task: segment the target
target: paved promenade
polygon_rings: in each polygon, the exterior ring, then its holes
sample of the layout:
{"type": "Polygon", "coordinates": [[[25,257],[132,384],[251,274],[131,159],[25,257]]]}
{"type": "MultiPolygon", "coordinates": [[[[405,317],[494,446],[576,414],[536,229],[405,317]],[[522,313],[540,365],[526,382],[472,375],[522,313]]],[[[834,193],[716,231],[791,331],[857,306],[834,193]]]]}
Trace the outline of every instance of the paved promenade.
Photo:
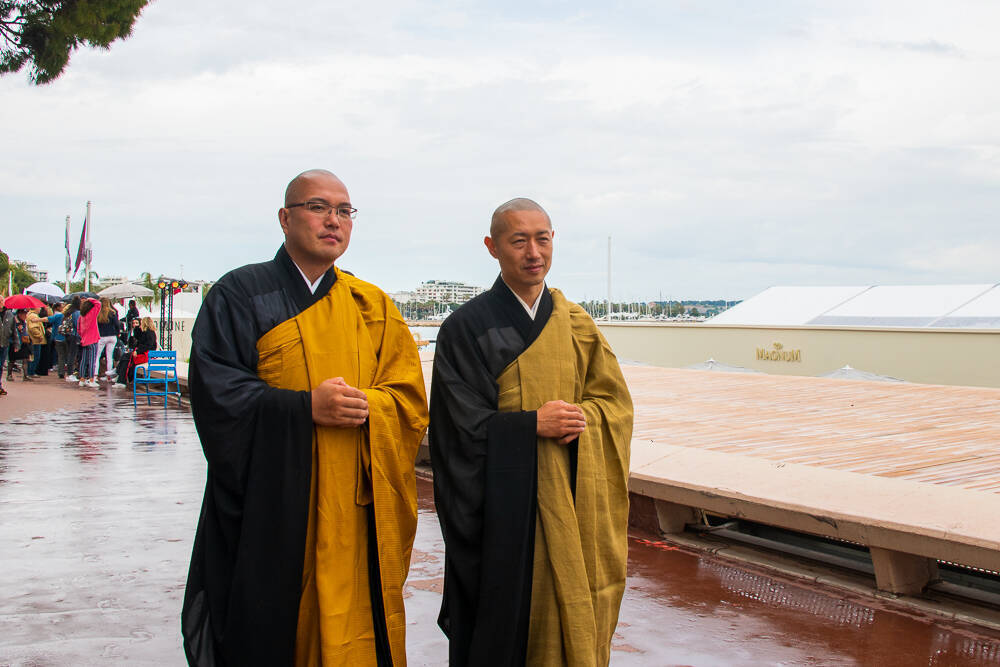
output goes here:
{"type": "MultiPolygon", "coordinates": [[[[189,411],[183,408],[141,407],[135,411],[123,392],[83,390],[49,379],[9,387],[21,406],[13,415],[8,403],[0,404],[0,591],[0,665],[182,665],[178,613],[203,486],[205,466],[189,411]]],[[[1000,638],[976,629],[884,607],[878,602],[837,592],[809,583],[780,578],[666,544],[649,535],[634,533],[630,541],[629,581],[612,658],[613,665],[1000,665],[1000,638]]],[[[408,647],[411,665],[445,665],[446,644],[435,624],[443,569],[443,549],[428,482],[420,482],[420,519],[407,591],[408,647]]]]}

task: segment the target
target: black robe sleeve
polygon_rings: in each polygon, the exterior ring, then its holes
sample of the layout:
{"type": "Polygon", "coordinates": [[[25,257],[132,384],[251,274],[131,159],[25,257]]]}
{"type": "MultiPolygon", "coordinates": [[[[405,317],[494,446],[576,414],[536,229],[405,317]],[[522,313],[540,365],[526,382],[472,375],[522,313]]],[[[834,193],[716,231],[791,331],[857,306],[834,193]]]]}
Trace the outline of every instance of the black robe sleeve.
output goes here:
{"type": "MultiPolygon", "coordinates": [[[[536,415],[535,411],[499,412],[497,376],[534,338],[545,321],[518,326],[506,326],[523,311],[507,308],[505,286],[501,286],[462,307],[443,324],[437,338],[431,390],[429,438],[434,479],[436,506],[446,546],[445,580],[439,624],[449,638],[450,665],[522,665],[526,658],[537,499],[536,456],[536,415]]],[[[549,299],[545,318],[552,309],[549,299]]]]}
{"type": "Polygon", "coordinates": [[[236,281],[223,279],[209,292],[193,328],[189,378],[192,412],[208,464],[208,477],[185,595],[182,622],[186,655],[191,665],[285,665],[293,654],[301,583],[311,468],[312,423],[310,393],[271,388],[256,376],[260,312],[253,312],[253,295],[245,292],[236,281]]]}

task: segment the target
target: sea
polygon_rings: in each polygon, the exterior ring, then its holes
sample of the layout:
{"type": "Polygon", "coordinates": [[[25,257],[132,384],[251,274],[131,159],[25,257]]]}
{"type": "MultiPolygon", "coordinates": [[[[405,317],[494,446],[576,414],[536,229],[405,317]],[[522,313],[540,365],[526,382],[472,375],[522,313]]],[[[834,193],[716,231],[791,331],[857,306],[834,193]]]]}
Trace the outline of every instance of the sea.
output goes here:
{"type": "Polygon", "coordinates": [[[428,350],[433,351],[435,348],[435,343],[439,328],[438,326],[409,326],[410,330],[416,335],[417,333],[423,339],[431,341],[429,345],[421,348],[421,350],[428,350]]]}

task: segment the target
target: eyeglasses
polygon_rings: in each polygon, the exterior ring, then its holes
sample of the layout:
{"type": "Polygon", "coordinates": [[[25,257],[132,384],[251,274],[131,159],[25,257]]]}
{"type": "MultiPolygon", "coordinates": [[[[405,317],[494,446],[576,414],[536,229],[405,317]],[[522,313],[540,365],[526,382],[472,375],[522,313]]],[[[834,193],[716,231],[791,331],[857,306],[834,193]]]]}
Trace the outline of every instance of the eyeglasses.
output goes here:
{"type": "Polygon", "coordinates": [[[309,201],[291,204],[286,205],[284,208],[288,209],[298,207],[303,207],[309,212],[316,215],[325,216],[335,211],[338,217],[344,220],[356,218],[358,210],[349,206],[334,206],[324,201],[316,200],[309,200],[309,201]]]}

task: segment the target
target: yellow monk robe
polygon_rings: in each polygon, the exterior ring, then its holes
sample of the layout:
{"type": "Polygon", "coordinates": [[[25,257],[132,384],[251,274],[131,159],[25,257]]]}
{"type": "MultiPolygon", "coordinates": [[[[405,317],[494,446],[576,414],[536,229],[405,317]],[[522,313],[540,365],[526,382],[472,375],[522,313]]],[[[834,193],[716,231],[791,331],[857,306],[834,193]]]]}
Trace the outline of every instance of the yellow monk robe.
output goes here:
{"type": "Polygon", "coordinates": [[[633,416],[631,398],[614,354],[590,317],[578,305],[568,302],[559,290],[552,289],[553,313],[539,337],[499,376],[499,411],[536,410],[548,401],[561,400],[581,406],[586,416],[586,428],[579,438],[575,501],[570,484],[570,465],[567,447],[549,438],[539,438],[537,452],[538,505],[534,552],[527,664],[532,665],[569,665],[590,667],[607,664],[626,580],[629,456],[633,416]]]}
{"type": "Polygon", "coordinates": [[[329,293],[310,308],[275,327],[258,341],[258,375],[271,386],[296,390],[311,390],[328,378],[339,377],[366,393],[369,406],[369,423],[359,428],[314,427],[311,498],[296,645],[296,665],[375,665],[376,658],[368,575],[368,529],[366,505],[374,503],[382,593],[393,665],[405,665],[405,619],[402,590],[408,571],[417,518],[414,459],[428,422],[421,366],[412,335],[388,296],[374,286],[337,270],[337,279],[329,293]]]}

